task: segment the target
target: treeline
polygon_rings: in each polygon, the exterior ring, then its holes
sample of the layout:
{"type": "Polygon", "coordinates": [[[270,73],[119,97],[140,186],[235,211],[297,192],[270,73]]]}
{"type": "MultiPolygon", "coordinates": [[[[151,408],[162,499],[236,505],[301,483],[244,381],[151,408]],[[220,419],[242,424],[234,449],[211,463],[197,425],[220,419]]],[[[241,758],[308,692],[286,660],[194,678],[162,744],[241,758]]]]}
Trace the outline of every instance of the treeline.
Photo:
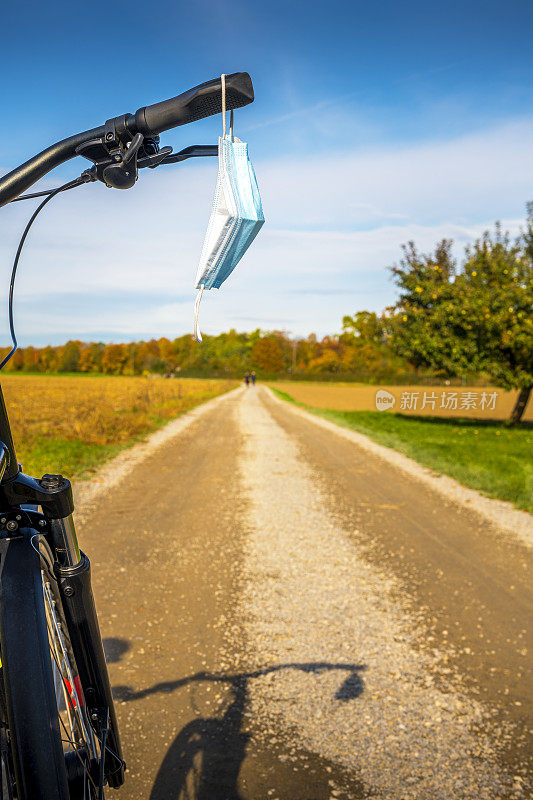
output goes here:
{"type": "Polygon", "coordinates": [[[359,376],[376,377],[414,371],[406,359],[396,356],[385,339],[368,338],[367,333],[378,326],[378,315],[361,311],[356,317],[355,327],[347,321],[347,329],[339,336],[329,336],[319,340],[312,334],[304,339],[291,339],[283,331],[239,333],[234,330],[215,336],[204,335],[202,343],[195,342],[189,334],[172,340],[165,338],[129,343],[110,344],[70,341],[61,346],[40,348],[28,347],[19,349],[5,367],[5,371],[18,372],[109,374],[114,375],[141,375],[151,373],[187,376],[213,376],[242,377],[245,371],[255,369],[260,375],[306,377],[345,377],[353,380],[359,376]]]}
{"type": "Polygon", "coordinates": [[[189,334],[170,340],[166,338],[123,344],[85,343],[73,340],[60,347],[25,348],[18,351],[6,366],[6,371],[107,373],[115,375],[164,374],[240,377],[247,370],[255,369],[261,376],[378,381],[418,380],[425,377],[448,379],[481,376],[504,387],[522,390],[513,417],[520,420],[533,386],[533,204],[529,204],[525,230],[514,241],[497,226],[466,250],[460,263],[453,257],[451,240],[442,240],[431,254],[420,253],[412,241],[403,247],[403,258],[389,269],[399,290],[398,302],[379,315],[364,310],[343,318],[342,333],[318,340],[314,334],[302,339],[290,339],[283,331],[239,333],[234,330],[215,336],[206,336],[200,345],[189,334]]]}

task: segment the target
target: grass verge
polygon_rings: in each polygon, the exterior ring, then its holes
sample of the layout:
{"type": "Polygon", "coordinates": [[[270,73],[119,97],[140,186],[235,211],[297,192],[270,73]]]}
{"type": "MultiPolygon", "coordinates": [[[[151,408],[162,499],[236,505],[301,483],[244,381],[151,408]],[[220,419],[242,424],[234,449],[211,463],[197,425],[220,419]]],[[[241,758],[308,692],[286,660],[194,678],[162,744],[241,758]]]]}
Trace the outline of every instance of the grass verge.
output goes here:
{"type": "MultiPolygon", "coordinates": [[[[337,411],[312,408],[302,403],[296,404],[339,425],[361,432],[380,444],[390,447],[410,457],[423,465],[453,478],[459,482],[490,497],[508,501],[520,509],[533,512],[533,426],[527,423],[513,428],[503,422],[453,418],[415,417],[387,412],[357,411],[337,411]]],[[[289,394],[273,388],[275,394],[286,401],[295,402],[289,394]]]]}

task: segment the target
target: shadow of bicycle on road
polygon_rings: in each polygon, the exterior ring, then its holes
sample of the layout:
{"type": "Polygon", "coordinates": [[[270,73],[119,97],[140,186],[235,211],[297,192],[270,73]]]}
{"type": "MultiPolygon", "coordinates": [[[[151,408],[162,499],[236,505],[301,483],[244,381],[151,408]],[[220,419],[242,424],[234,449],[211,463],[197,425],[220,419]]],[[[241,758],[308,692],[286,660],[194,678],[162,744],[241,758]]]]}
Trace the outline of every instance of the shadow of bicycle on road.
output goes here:
{"type": "Polygon", "coordinates": [[[179,733],[167,752],[156,777],[149,800],[244,800],[239,790],[239,777],[250,737],[243,729],[243,718],[248,699],[248,688],[250,680],[291,669],[317,675],[333,671],[348,673],[335,693],[334,698],[344,703],[356,698],[365,690],[360,673],[366,669],[365,665],[321,662],[300,663],[296,662],[236,673],[224,673],[200,672],[174,681],[160,682],[151,687],[136,691],[126,686],[114,686],[113,693],[116,699],[125,702],[142,699],[155,694],[169,694],[184,687],[211,684],[223,685],[227,691],[225,702],[217,715],[199,717],[186,724],[179,733]]]}

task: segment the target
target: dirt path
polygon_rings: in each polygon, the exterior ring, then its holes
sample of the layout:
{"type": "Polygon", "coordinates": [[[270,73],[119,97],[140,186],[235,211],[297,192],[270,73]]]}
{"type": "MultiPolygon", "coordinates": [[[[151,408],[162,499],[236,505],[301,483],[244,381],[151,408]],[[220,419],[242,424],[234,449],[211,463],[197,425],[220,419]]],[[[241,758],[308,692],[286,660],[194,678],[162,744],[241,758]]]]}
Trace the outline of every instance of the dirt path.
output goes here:
{"type": "Polygon", "coordinates": [[[454,508],[376,458],[272,401],[264,389],[233,393],[130,471],[107,497],[102,495],[86,518],[79,535],[94,564],[95,586],[129,770],[121,798],[224,800],[325,800],[331,798],[527,798],[525,733],[532,727],[532,710],[527,700],[525,623],[533,604],[526,574],[532,556],[518,544],[485,529],[472,514],[454,508]]]}

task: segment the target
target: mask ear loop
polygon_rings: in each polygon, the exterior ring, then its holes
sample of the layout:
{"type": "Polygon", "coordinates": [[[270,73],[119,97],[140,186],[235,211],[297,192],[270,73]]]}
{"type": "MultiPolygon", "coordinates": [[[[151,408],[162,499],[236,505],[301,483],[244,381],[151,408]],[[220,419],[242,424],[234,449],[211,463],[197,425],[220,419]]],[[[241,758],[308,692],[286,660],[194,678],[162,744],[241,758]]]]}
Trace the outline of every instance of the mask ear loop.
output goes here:
{"type": "Polygon", "coordinates": [[[224,139],[226,135],[226,88],[225,79],[226,75],[222,73],[221,78],[222,105],[223,134],[224,139]]]}
{"type": "MultiPolygon", "coordinates": [[[[223,132],[223,138],[227,137],[226,136],[226,83],[225,81],[226,75],[222,73],[221,78],[222,104],[223,132]]],[[[230,139],[233,141],[234,112],[232,108],[230,111],[230,122],[229,131],[230,139]]]]}
{"type": "Polygon", "coordinates": [[[194,309],[194,337],[198,343],[202,343],[202,337],[201,332],[199,328],[199,309],[204,289],[204,284],[201,284],[199,288],[195,302],[194,309]]]}

